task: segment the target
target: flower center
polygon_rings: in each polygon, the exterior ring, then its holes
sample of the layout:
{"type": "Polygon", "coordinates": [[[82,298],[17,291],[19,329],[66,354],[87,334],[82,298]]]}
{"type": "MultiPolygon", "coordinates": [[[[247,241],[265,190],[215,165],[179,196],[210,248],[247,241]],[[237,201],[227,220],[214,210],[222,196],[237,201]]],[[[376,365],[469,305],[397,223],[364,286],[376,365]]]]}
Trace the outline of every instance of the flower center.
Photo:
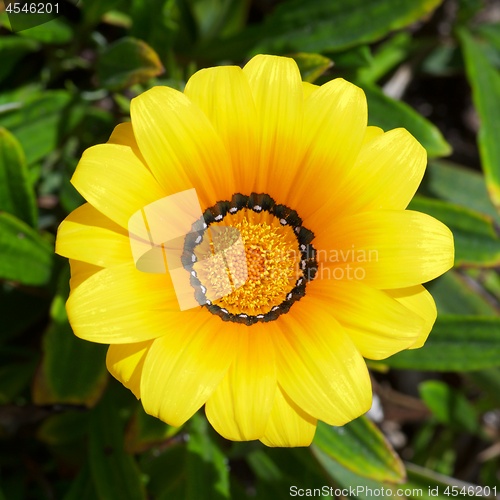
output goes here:
{"type": "Polygon", "coordinates": [[[314,278],[316,268],[315,251],[310,243],[315,235],[304,227],[296,212],[283,205],[277,205],[269,195],[253,193],[249,196],[235,194],[230,201],[219,202],[203,214],[203,228],[196,228],[185,242],[183,260],[192,277],[191,282],[195,289],[198,301],[223,319],[250,325],[260,321],[269,321],[288,311],[293,303],[304,295],[306,282],[314,278]]]}
{"type": "Polygon", "coordinates": [[[207,292],[207,298],[234,314],[244,313],[249,315],[266,314],[276,305],[284,301],[300,276],[299,268],[300,256],[296,239],[290,227],[280,225],[277,219],[266,221],[266,217],[247,209],[243,209],[234,214],[228,214],[221,222],[210,225],[211,229],[228,227],[236,230],[223,244],[216,240],[227,237],[227,231],[222,230],[222,235],[212,233],[212,241],[209,254],[201,255],[193,267],[197,271],[199,280],[207,289],[217,291],[213,297],[207,292]],[[222,257],[214,260],[210,258],[215,253],[222,257]]]}

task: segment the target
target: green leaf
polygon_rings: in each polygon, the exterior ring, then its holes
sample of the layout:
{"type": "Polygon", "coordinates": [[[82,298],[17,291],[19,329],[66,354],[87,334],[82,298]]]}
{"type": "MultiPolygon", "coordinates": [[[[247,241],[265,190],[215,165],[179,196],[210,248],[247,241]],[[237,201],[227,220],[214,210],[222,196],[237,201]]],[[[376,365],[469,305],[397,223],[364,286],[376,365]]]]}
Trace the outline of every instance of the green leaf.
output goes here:
{"type": "Polygon", "coordinates": [[[374,497],[383,498],[416,500],[449,499],[451,494],[444,494],[446,486],[454,486],[460,488],[464,486],[468,487],[473,485],[409,463],[405,463],[408,476],[408,480],[404,483],[395,485],[367,479],[350,471],[321,451],[316,449],[314,454],[322,466],[333,480],[335,485],[344,490],[343,497],[367,500],[373,500],[374,497]]]}
{"type": "Polygon", "coordinates": [[[445,493],[447,487],[455,487],[455,491],[460,491],[463,487],[467,488],[472,486],[472,491],[477,491],[475,485],[436,472],[436,471],[421,467],[411,463],[406,464],[409,481],[401,487],[412,489],[414,494],[408,497],[413,500],[427,500],[440,499],[445,500],[453,497],[452,490],[448,488],[448,494],[445,493]]]}
{"type": "Polygon", "coordinates": [[[466,378],[470,378],[488,397],[491,401],[491,407],[500,407],[500,369],[496,368],[491,368],[491,369],[468,373],[466,378]]]}
{"type": "Polygon", "coordinates": [[[421,383],[419,386],[419,392],[421,397],[436,419],[441,423],[447,425],[472,433],[476,433],[479,429],[478,420],[478,416],[474,408],[460,391],[450,387],[444,382],[437,380],[430,380],[421,383]]]}
{"type": "Polygon", "coordinates": [[[52,415],[43,421],[37,433],[37,437],[43,442],[53,446],[71,444],[78,440],[84,439],[88,431],[89,416],[88,412],[78,411],[67,411],[63,413],[52,415]]]}
{"type": "Polygon", "coordinates": [[[448,44],[438,44],[423,61],[421,67],[421,72],[425,74],[437,77],[448,77],[463,71],[463,62],[458,44],[454,44],[451,42],[448,44]]]}
{"type": "Polygon", "coordinates": [[[496,310],[490,302],[487,302],[483,296],[477,293],[478,284],[466,275],[463,275],[452,269],[432,282],[425,285],[435,300],[439,316],[443,314],[478,316],[494,316],[498,314],[496,310]]]}
{"type": "Polygon", "coordinates": [[[23,151],[19,143],[11,133],[0,127],[0,211],[6,211],[16,216],[34,228],[37,220],[35,194],[28,180],[28,172],[23,151]]]}
{"type": "Polygon", "coordinates": [[[77,477],[72,481],[71,486],[63,498],[63,500],[96,500],[98,497],[91,477],[89,465],[86,462],[80,471],[77,477]]]}
{"type": "Polygon", "coordinates": [[[489,44],[484,46],[485,53],[490,59],[493,64],[497,62],[497,68],[500,61],[500,23],[493,23],[489,24],[481,24],[474,30],[478,35],[486,40],[489,44]],[[494,54],[490,53],[494,50],[494,54]]]}
{"type": "Polygon", "coordinates": [[[51,152],[56,149],[63,131],[67,131],[70,122],[67,109],[71,99],[70,93],[59,90],[51,91],[38,92],[22,97],[20,101],[13,103],[16,107],[10,111],[0,116],[0,125],[10,130],[20,142],[29,165],[44,157],[51,152]]]}
{"type": "Polygon", "coordinates": [[[396,495],[394,490],[399,486],[394,486],[389,483],[382,483],[362,476],[353,472],[342,464],[334,459],[329,455],[313,445],[312,451],[321,466],[332,480],[335,486],[329,491],[330,497],[335,498],[334,493],[336,486],[340,489],[343,497],[364,500],[373,500],[374,496],[373,492],[376,490],[385,498],[394,499],[398,498],[401,500],[402,495],[396,495]]]}
{"type": "Polygon", "coordinates": [[[0,278],[28,285],[38,286],[47,284],[50,278],[53,264],[53,247],[42,239],[37,232],[20,220],[8,213],[0,213],[0,278]]]}
{"type": "Polygon", "coordinates": [[[186,468],[187,476],[187,480],[185,500],[210,499],[230,499],[229,482],[229,471],[226,457],[213,441],[213,435],[206,419],[199,414],[195,414],[190,421],[190,432],[187,447],[188,452],[186,468]]]}
{"type": "Polygon", "coordinates": [[[107,382],[107,374],[105,362],[106,350],[105,346],[81,340],[74,335],[68,322],[65,304],[69,291],[69,272],[65,269],[61,276],[58,292],[52,304],[51,311],[51,323],[43,339],[43,357],[40,369],[35,379],[33,399],[39,404],[65,403],[92,406],[101,395],[107,382]]]}
{"type": "Polygon", "coordinates": [[[378,40],[390,32],[404,27],[431,13],[441,2],[441,0],[372,0],[368,2],[364,0],[319,0],[312,2],[305,2],[301,0],[291,0],[279,4],[265,24],[264,38],[254,49],[254,53],[262,52],[283,53],[296,51],[315,52],[337,51],[378,40]]]}
{"type": "Polygon", "coordinates": [[[365,417],[361,417],[341,427],[334,427],[319,421],[313,447],[319,449],[338,462],[355,473],[374,480],[393,482],[401,482],[405,477],[405,471],[402,463],[383,435],[373,423],[365,417]]]}
{"type": "Polygon", "coordinates": [[[493,223],[489,217],[449,202],[416,196],[409,205],[408,209],[424,212],[436,218],[448,226],[453,231],[455,246],[455,266],[466,265],[488,266],[492,267],[500,264],[500,241],[493,223]]]}
{"type": "Polygon", "coordinates": [[[162,443],[176,435],[184,427],[173,427],[165,423],[157,418],[150,415],[146,414],[142,406],[138,406],[130,424],[127,428],[125,439],[125,447],[128,452],[139,453],[148,449],[157,444],[162,443]]]}
{"type": "Polygon", "coordinates": [[[332,60],[319,54],[302,53],[298,53],[292,55],[298,66],[303,80],[312,83],[322,75],[326,71],[333,66],[332,60]]]}
{"type": "Polygon", "coordinates": [[[4,36],[0,37],[0,59],[2,63],[0,66],[0,82],[6,79],[10,74],[15,65],[22,57],[31,52],[37,51],[41,45],[35,41],[23,38],[15,35],[11,36],[4,36]]]}
{"type": "Polygon", "coordinates": [[[211,44],[200,47],[198,56],[220,60],[227,59],[240,60],[243,53],[248,56],[262,53],[287,54],[299,52],[316,53],[327,53],[330,57],[333,53],[373,42],[382,38],[392,31],[403,28],[430,14],[443,0],[373,0],[369,2],[365,0],[316,0],[312,3],[301,0],[289,0],[279,3],[262,25],[251,25],[233,37],[217,40],[211,44]]]}
{"type": "Polygon", "coordinates": [[[480,11],[484,10],[485,6],[484,0],[458,0],[457,4],[458,8],[457,19],[457,23],[470,23],[480,11]]]}
{"type": "Polygon", "coordinates": [[[478,370],[500,366],[500,318],[493,317],[440,316],[437,321],[425,345],[420,349],[404,351],[386,359],[384,363],[394,368],[439,371],[456,371],[460,372],[478,370]]]}
{"type": "Polygon", "coordinates": [[[358,70],[358,79],[366,85],[374,84],[398,64],[402,62],[407,57],[410,50],[412,39],[411,35],[406,32],[402,32],[396,34],[389,40],[381,45],[370,60],[368,64],[358,70]]]}
{"type": "Polygon", "coordinates": [[[21,36],[36,40],[45,44],[64,44],[69,42],[73,39],[74,35],[70,25],[61,18],[55,18],[43,24],[26,29],[19,32],[21,36]]]}
{"type": "Polygon", "coordinates": [[[31,381],[36,364],[37,359],[30,359],[26,361],[19,361],[9,364],[2,362],[2,366],[0,366],[0,404],[3,404],[11,402],[17,397],[28,387],[31,381]]]}
{"type": "Polygon", "coordinates": [[[341,52],[336,52],[331,56],[336,69],[349,74],[349,71],[358,70],[371,64],[372,60],[372,55],[370,47],[367,45],[360,45],[341,52]]]}
{"type": "Polygon", "coordinates": [[[459,35],[462,45],[468,79],[472,89],[474,104],[479,115],[481,124],[478,136],[478,142],[482,165],[486,177],[486,181],[490,196],[495,206],[500,207],[500,119],[500,75],[496,69],[492,67],[485,53],[485,48],[469,34],[464,28],[459,30],[459,35]]]}
{"type": "Polygon", "coordinates": [[[241,28],[244,23],[248,8],[248,4],[247,0],[203,0],[190,3],[193,18],[196,22],[198,35],[202,42],[210,39],[219,34],[231,34],[241,28]]]}
{"type": "MultiPolygon", "coordinates": [[[[247,462],[257,479],[255,486],[255,497],[276,500],[290,498],[290,486],[293,485],[301,489],[309,488],[313,485],[321,485],[325,483],[325,473],[317,464],[315,460],[311,460],[311,448],[268,448],[258,447],[249,443],[242,443],[238,454],[246,456],[247,462]]],[[[232,450],[237,451],[236,445],[232,450]]]]}
{"type": "Polygon", "coordinates": [[[0,316],[2,319],[2,326],[0,336],[0,343],[21,332],[39,320],[46,312],[50,304],[50,297],[40,293],[40,290],[21,290],[5,283],[0,284],[0,316]],[[30,314],[25,313],[30,310],[30,314]]]}
{"type": "Polygon", "coordinates": [[[383,94],[381,90],[374,86],[362,85],[368,101],[369,125],[373,125],[381,127],[385,131],[396,128],[402,127],[407,129],[425,148],[429,157],[437,157],[449,155],[451,152],[451,146],[446,142],[438,128],[406,104],[395,100],[383,94]]]}
{"type": "Polygon", "coordinates": [[[91,25],[98,24],[101,20],[104,14],[118,7],[123,4],[123,0],[108,0],[104,1],[100,0],[85,0],[82,4],[82,9],[84,20],[84,24],[91,25]]]}
{"type": "MultiPolygon", "coordinates": [[[[174,54],[173,43],[177,42],[177,48],[181,52],[187,51],[198,34],[196,23],[192,15],[192,8],[194,2],[175,2],[163,0],[150,0],[146,3],[142,0],[127,0],[127,6],[121,9],[129,14],[134,21],[128,35],[144,41],[149,45],[160,55],[160,59],[166,63],[170,77],[175,79],[178,75],[177,71],[182,72],[180,61],[176,61],[180,53],[174,54]],[[187,14],[187,24],[185,24],[184,14],[187,14]]],[[[99,2],[101,0],[91,0],[99,2]]]]}
{"type": "Polygon", "coordinates": [[[272,459],[269,454],[260,449],[248,454],[247,459],[249,465],[256,476],[265,481],[271,482],[276,481],[281,481],[284,477],[284,471],[272,459]]]}
{"type": "Polygon", "coordinates": [[[138,83],[142,83],[162,73],[164,69],[156,52],[143,41],[131,37],[127,37],[119,40],[102,51],[97,66],[97,71],[99,79],[104,87],[113,90],[117,90],[125,88],[138,83]]]}
{"type": "MultiPolygon", "coordinates": [[[[25,500],[27,496],[26,476],[19,465],[15,468],[10,467],[10,474],[2,474],[2,493],[4,496],[5,500],[25,500]]],[[[9,457],[8,466],[12,459],[10,457],[14,456],[14,460],[17,459],[17,464],[21,458],[20,454],[14,453],[10,450],[2,456],[4,463],[6,457],[9,457]]]]}
{"type": "Polygon", "coordinates": [[[428,166],[421,187],[418,189],[425,194],[458,204],[475,211],[485,214],[492,218],[495,222],[500,223],[500,215],[488,195],[484,177],[481,173],[462,166],[445,161],[431,161],[428,166]]]}
{"type": "Polygon", "coordinates": [[[146,495],[141,479],[140,471],[132,455],[125,452],[124,447],[124,429],[129,408],[124,408],[121,399],[121,393],[129,397],[129,392],[116,384],[113,384],[99,403],[92,411],[90,423],[89,458],[91,473],[99,499],[106,500],[110,499],[131,500],[146,500],[146,495]]]}
{"type": "Polygon", "coordinates": [[[168,446],[162,447],[160,454],[157,449],[150,454],[146,453],[140,456],[140,464],[141,470],[148,478],[148,492],[152,498],[160,500],[181,499],[185,498],[186,482],[186,450],[185,443],[180,440],[173,440],[168,446]]]}
{"type": "Polygon", "coordinates": [[[483,294],[489,299],[490,304],[494,305],[497,312],[500,312],[500,305],[499,301],[500,297],[500,277],[496,269],[487,269],[471,268],[467,270],[467,278],[471,279],[474,286],[479,285],[479,293],[487,292],[483,294]]]}
{"type": "MultiPolygon", "coordinates": [[[[13,469],[11,465],[10,470],[10,474],[3,474],[1,487],[3,496],[2,500],[25,500],[27,496],[26,478],[21,469],[22,468],[13,469]]],[[[13,457],[18,460],[22,457],[16,453],[13,457]]],[[[4,454],[10,457],[13,455],[9,449],[8,454],[4,454]]],[[[11,462],[12,458],[8,461],[11,462]]]]}

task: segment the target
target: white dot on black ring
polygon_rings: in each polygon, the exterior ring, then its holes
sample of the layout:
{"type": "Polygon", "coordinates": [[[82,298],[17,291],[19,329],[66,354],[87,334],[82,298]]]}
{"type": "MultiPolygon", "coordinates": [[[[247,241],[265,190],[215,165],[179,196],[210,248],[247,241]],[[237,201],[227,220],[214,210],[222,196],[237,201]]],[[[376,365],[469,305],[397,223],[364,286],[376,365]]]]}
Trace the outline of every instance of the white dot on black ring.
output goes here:
{"type": "Polygon", "coordinates": [[[280,218],[280,222],[282,225],[286,225],[288,224],[287,220],[282,218],[281,220],[280,218]]]}
{"type": "Polygon", "coordinates": [[[214,220],[219,221],[223,219],[223,216],[220,214],[216,216],[215,215],[214,220]]]}

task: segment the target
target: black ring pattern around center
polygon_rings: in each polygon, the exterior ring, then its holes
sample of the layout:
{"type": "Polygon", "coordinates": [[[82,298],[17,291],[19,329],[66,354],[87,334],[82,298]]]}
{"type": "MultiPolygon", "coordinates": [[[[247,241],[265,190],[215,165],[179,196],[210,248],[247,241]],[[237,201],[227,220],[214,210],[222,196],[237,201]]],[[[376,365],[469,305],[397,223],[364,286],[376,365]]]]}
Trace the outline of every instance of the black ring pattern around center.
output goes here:
{"type": "Polygon", "coordinates": [[[211,313],[218,316],[224,321],[231,321],[249,326],[259,322],[266,322],[276,320],[280,315],[288,312],[293,304],[304,296],[307,282],[315,278],[317,270],[316,250],[311,242],[314,238],[314,233],[302,226],[302,219],[298,216],[297,212],[282,204],[276,204],[275,200],[266,194],[252,193],[248,196],[238,193],[233,195],[231,200],[218,202],[203,213],[203,217],[192,225],[192,231],[185,237],[183,253],[181,258],[183,266],[190,274],[190,282],[194,289],[195,298],[200,305],[207,308],[211,313]],[[297,279],[295,286],[287,295],[284,301],[274,307],[267,313],[258,315],[234,314],[219,306],[210,302],[205,295],[206,289],[201,283],[193,266],[196,261],[195,249],[201,242],[205,232],[211,224],[222,221],[227,214],[234,214],[243,209],[248,209],[258,213],[266,211],[278,218],[281,224],[291,226],[297,239],[301,255],[300,268],[303,275],[297,279]]]}

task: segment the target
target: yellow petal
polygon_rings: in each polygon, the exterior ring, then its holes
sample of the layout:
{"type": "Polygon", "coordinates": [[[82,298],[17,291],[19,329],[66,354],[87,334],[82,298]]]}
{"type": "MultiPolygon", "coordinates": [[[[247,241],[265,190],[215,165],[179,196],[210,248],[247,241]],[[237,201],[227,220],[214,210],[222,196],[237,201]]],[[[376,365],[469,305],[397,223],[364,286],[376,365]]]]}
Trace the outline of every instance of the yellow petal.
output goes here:
{"type": "Polygon", "coordinates": [[[105,144],[89,148],[84,152],[71,181],[74,186],[87,201],[103,214],[124,228],[127,228],[129,218],[137,211],[149,204],[165,196],[165,194],[146,167],[139,160],[128,146],[105,144]]]}
{"type": "Polygon", "coordinates": [[[109,268],[106,268],[92,275],[71,292],[66,306],[71,326],[78,337],[98,343],[125,343],[145,341],[169,333],[173,329],[179,327],[191,311],[180,312],[173,288],[167,275],[143,273],[137,270],[133,264],[123,264],[109,268]]]}
{"type": "Polygon", "coordinates": [[[153,341],[146,341],[138,343],[110,345],[107,352],[106,363],[109,372],[126,387],[132,391],[136,398],[140,399],[140,383],[144,361],[147,353],[153,341]]]}
{"type": "Polygon", "coordinates": [[[208,207],[234,191],[234,184],[228,155],[220,138],[202,110],[192,102],[185,94],[168,87],[155,87],[133,99],[131,103],[131,114],[134,134],[142,154],[155,177],[168,195],[196,187],[202,206],[208,207]]]}
{"type": "Polygon", "coordinates": [[[310,229],[316,232],[331,215],[330,210],[322,210],[322,217],[317,220],[311,216],[324,207],[333,202],[331,198],[332,189],[341,182],[346,173],[351,169],[358,154],[366,131],[367,117],[367,107],[365,95],[360,88],[342,79],[335,79],[323,85],[313,92],[305,102],[304,113],[304,145],[307,149],[307,153],[300,168],[293,178],[293,189],[287,200],[287,205],[298,208],[301,217],[308,222],[310,229]]]}
{"type": "Polygon", "coordinates": [[[303,103],[303,87],[299,70],[294,60],[289,58],[263,55],[259,55],[251,59],[245,66],[243,70],[248,79],[257,109],[258,116],[256,126],[259,132],[260,152],[257,163],[253,168],[257,168],[257,177],[254,192],[267,192],[277,200],[288,200],[287,194],[293,189],[293,177],[290,173],[296,171],[305,152],[302,139],[303,103]]]}
{"type": "Polygon", "coordinates": [[[154,341],[145,360],[141,382],[141,399],[146,412],[174,426],[180,426],[194,414],[207,400],[224,377],[236,353],[237,337],[231,329],[221,328],[220,320],[212,316],[203,309],[197,309],[198,314],[187,318],[177,329],[154,341]]]}
{"type": "Polygon", "coordinates": [[[264,433],[272,408],[277,385],[274,347],[266,329],[259,325],[255,325],[245,331],[238,334],[239,340],[237,355],[227,374],[207,402],[206,407],[207,418],[218,433],[227,439],[238,441],[259,439],[264,433]]]}
{"type": "Polygon", "coordinates": [[[437,277],[452,267],[454,256],[453,236],[450,230],[442,223],[426,214],[412,211],[381,210],[362,213],[335,220],[327,231],[317,235],[315,240],[319,253],[320,266],[319,275],[322,279],[350,280],[354,279],[362,281],[366,284],[381,289],[403,288],[426,282],[437,277]]]}
{"type": "Polygon", "coordinates": [[[107,267],[131,261],[132,257],[128,235],[122,228],[103,215],[87,203],[72,212],[61,224],[58,229],[56,244],[56,253],[63,256],[103,267],[107,267]]]}
{"type": "Polygon", "coordinates": [[[85,203],[74,210],[65,220],[88,226],[93,226],[106,229],[122,235],[128,235],[128,231],[108,218],[89,203],[85,203]]]}
{"type": "Polygon", "coordinates": [[[341,281],[321,279],[317,279],[308,285],[307,293],[317,300],[318,314],[322,308],[330,309],[335,317],[344,328],[364,358],[377,359],[383,359],[414,344],[425,328],[424,321],[416,311],[410,310],[386,293],[368,286],[361,281],[341,281]]]}
{"type": "Polygon", "coordinates": [[[301,409],[278,387],[273,407],[265,433],[260,440],[266,445],[272,447],[302,447],[309,446],[313,440],[316,429],[317,420],[306,413],[301,409]]]}
{"type": "Polygon", "coordinates": [[[367,121],[367,105],[364,93],[360,88],[340,78],[326,83],[320,87],[307,99],[304,112],[305,127],[304,132],[305,141],[310,147],[306,161],[306,170],[315,169],[327,171],[333,169],[340,173],[345,168],[350,167],[357,156],[366,131],[367,121]]]}
{"type": "Polygon", "coordinates": [[[332,425],[343,425],[367,411],[371,404],[371,385],[366,364],[352,342],[339,324],[328,311],[324,310],[319,314],[314,305],[314,299],[306,296],[297,304],[300,308],[279,318],[280,328],[272,333],[277,355],[278,382],[289,397],[309,415],[332,425]]]}
{"type": "Polygon", "coordinates": [[[363,211],[382,209],[394,209],[401,210],[405,209],[415,193],[422,179],[425,169],[427,157],[425,150],[411,134],[404,129],[396,129],[384,134],[379,135],[367,143],[361,150],[354,167],[338,187],[338,195],[334,196],[339,200],[335,213],[339,216],[343,213],[355,213],[363,211]]]}
{"type": "Polygon", "coordinates": [[[362,148],[367,144],[373,140],[379,137],[384,134],[384,130],[379,127],[373,126],[368,126],[366,129],[365,134],[363,139],[362,148]]]}
{"type": "Polygon", "coordinates": [[[97,266],[84,262],[72,259],[69,260],[71,273],[70,284],[70,289],[73,290],[74,289],[90,277],[98,272],[102,270],[102,267],[97,266]]]}
{"type": "Polygon", "coordinates": [[[422,347],[431,331],[437,317],[437,309],[433,298],[429,292],[421,285],[417,285],[413,287],[390,290],[386,292],[408,309],[419,315],[423,320],[423,325],[419,336],[413,345],[408,348],[415,349],[422,347]]]}
{"type": "Polygon", "coordinates": [[[304,100],[308,99],[313,92],[319,88],[318,86],[309,82],[302,82],[303,88],[303,94],[304,100]]]}
{"type": "Polygon", "coordinates": [[[114,129],[108,141],[106,141],[110,144],[115,144],[122,145],[130,147],[141,162],[145,165],[147,165],[140,151],[135,138],[131,122],[125,122],[117,125],[114,129]]]}
{"type": "MultiPolygon", "coordinates": [[[[221,193],[219,199],[230,199],[234,191],[249,194],[254,191],[258,160],[257,115],[249,84],[241,68],[233,66],[203,69],[194,74],[188,81],[184,92],[206,115],[223,141],[230,157],[235,185],[233,192],[221,193]]],[[[212,175],[220,175],[215,170],[212,175]]]]}

